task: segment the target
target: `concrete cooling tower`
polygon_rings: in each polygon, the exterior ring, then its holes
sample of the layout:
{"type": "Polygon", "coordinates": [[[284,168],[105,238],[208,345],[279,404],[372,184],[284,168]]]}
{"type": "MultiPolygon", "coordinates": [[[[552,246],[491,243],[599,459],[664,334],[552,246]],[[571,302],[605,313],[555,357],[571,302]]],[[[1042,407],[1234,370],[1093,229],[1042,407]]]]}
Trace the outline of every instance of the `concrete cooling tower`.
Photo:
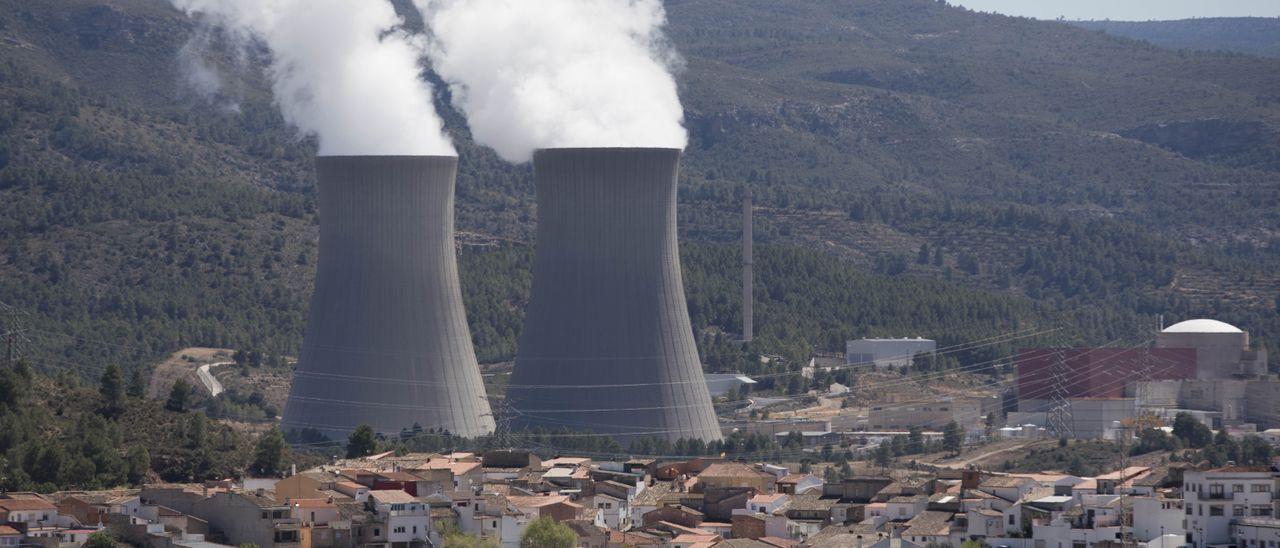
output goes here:
{"type": "Polygon", "coordinates": [[[479,371],[463,307],[456,263],[453,222],[457,157],[431,156],[331,156],[317,158],[320,221],[320,250],[308,326],[283,421],[284,430],[313,429],[333,439],[343,439],[360,424],[369,424],[379,433],[396,434],[415,425],[470,437],[493,433],[494,424],[479,371]]]}
{"type": "Polygon", "coordinates": [[[674,149],[625,148],[541,149],[534,157],[538,213],[537,240],[532,289],[508,394],[514,429],[533,428],[587,430],[615,437],[624,447],[636,437],[721,439],[694,341],[683,288],[676,235],[676,178],[681,151],[674,149]]]}

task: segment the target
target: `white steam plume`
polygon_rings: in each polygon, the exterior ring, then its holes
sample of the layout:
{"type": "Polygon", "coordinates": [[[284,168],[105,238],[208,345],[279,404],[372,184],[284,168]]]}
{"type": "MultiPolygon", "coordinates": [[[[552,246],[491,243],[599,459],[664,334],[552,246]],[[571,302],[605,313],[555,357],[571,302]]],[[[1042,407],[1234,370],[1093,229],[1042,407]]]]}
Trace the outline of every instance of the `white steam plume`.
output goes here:
{"type": "Polygon", "coordinates": [[[420,45],[398,27],[403,23],[387,0],[170,0],[178,8],[226,30],[243,41],[260,40],[271,52],[270,72],[275,100],[287,120],[305,133],[317,135],[322,155],[456,155],[433,105],[430,85],[419,78],[420,45]]]}
{"type": "Polygon", "coordinates": [[[450,84],[455,105],[465,114],[476,141],[491,147],[507,161],[527,162],[535,149],[553,147],[611,147],[634,146],[683,148],[687,141],[682,109],[671,69],[676,60],[660,30],[666,17],[660,0],[414,0],[423,14],[430,38],[429,53],[435,71],[450,84]]]}

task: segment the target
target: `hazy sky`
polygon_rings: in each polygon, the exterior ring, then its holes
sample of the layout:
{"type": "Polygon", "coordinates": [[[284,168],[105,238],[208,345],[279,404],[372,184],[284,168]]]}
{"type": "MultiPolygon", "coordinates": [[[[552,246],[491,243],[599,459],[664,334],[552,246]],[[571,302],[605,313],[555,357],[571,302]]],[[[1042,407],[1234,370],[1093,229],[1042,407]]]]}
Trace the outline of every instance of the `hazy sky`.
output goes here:
{"type": "Polygon", "coordinates": [[[1280,17],[1280,0],[948,0],[952,4],[958,4],[974,10],[1045,19],[1053,19],[1062,16],[1068,19],[1157,20],[1168,20],[1198,17],[1222,17],[1247,16],[1280,17]]]}

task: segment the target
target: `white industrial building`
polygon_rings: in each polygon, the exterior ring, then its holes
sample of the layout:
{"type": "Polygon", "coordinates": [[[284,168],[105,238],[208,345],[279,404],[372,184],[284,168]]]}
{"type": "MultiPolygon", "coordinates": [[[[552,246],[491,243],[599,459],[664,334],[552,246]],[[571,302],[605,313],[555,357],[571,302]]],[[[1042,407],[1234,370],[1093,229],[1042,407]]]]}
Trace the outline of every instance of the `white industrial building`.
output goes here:
{"type": "Polygon", "coordinates": [[[754,387],[758,382],[744,375],[733,373],[705,373],[704,376],[707,387],[712,397],[716,397],[726,395],[735,389],[739,389],[744,386],[750,388],[754,387]]]}
{"type": "Polygon", "coordinates": [[[1184,476],[1184,499],[1187,531],[1191,536],[1192,544],[1198,548],[1214,545],[1226,545],[1232,542],[1233,534],[1240,535],[1241,531],[1233,531],[1231,525],[1246,518],[1271,518],[1273,514],[1272,500],[1275,479],[1268,468],[1225,467],[1211,470],[1187,470],[1184,476]]]}
{"type": "Polygon", "coordinates": [[[847,341],[846,346],[846,356],[845,360],[847,365],[862,364],[874,364],[876,368],[883,368],[909,366],[917,354],[933,354],[936,350],[936,340],[917,338],[862,339],[847,341]]]}

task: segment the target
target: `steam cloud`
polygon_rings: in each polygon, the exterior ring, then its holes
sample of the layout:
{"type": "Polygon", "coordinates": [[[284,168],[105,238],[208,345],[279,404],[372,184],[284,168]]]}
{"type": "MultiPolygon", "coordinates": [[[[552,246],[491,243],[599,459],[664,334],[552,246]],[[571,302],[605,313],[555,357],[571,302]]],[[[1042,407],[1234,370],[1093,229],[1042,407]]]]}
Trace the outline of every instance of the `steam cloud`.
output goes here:
{"type": "Polygon", "coordinates": [[[222,28],[244,43],[258,39],[272,52],[270,71],[275,99],[286,119],[304,132],[318,136],[322,155],[456,155],[433,105],[430,85],[419,78],[421,46],[399,27],[403,23],[387,0],[170,0],[178,9],[222,28]]]}
{"type": "Polygon", "coordinates": [[[536,148],[641,146],[683,148],[688,141],[676,84],[670,70],[677,60],[660,32],[666,16],[659,0],[415,0],[431,36],[428,51],[435,71],[450,84],[455,105],[465,114],[476,141],[494,148],[506,161],[527,162],[536,148]]]}

